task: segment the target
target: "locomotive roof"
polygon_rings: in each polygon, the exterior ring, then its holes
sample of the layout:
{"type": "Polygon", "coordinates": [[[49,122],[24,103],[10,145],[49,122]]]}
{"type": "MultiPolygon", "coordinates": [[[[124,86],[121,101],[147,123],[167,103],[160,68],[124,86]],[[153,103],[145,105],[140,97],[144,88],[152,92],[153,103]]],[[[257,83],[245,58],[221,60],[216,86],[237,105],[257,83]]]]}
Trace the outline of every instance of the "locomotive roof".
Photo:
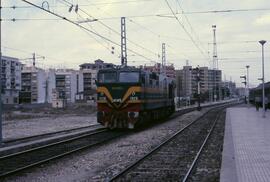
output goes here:
{"type": "MultiPolygon", "coordinates": [[[[260,84],[260,85],[253,89],[258,90],[262,89],[262,84],[260,84]]],[[[265,88],[270,88],[270,82],[266,82],[268,83],[265,83],[265,88]]]]}
{"type": "Polygon", "coordinates": [[[153,71],[142,69],[144,68],[139,68],[128,66],[125,67],[121,66],[116,66],[112,68],[104,68],[99,70],[100,73],[117,71],[121,71],[134,72],[143,72],[149,74],[154,74],[159,76],[163,76],[165,78],[173,80],[173,78],[168,77],[166,74],[162,73],[161,74],[156,72],[151,72],[153,71]]]}

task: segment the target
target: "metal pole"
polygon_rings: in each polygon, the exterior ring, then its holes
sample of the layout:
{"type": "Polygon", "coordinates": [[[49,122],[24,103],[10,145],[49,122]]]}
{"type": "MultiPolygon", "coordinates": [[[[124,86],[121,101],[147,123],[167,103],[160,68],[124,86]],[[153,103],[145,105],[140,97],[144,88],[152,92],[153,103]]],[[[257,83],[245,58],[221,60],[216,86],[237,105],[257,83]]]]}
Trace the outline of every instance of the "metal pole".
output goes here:
{"type": "Polygon", "coordinates": [[[2,19],[1,18],[2,2],[2,0],[0,0],[0,147],[2,144],[3,139],[2,130],[2,52],[1,45],[2,47],[1,43],[2,39],[1,34],[2,33],[1,30],[2,27],[1,26],[2,19]]]}
{"type": "Polygon", "coordinates": [[[262,83],[263,81],[262,86],[262,90],[263,104],[263,117],[265,117],[265,92],[264,77],[264,45],[262,45],[262,83]]]}
{"type": "Polygon", "coordinates": [[[213,79],[214,83],[214,94],[213,92],[214,96],[214,102],[216,102],[216,96],[217,98],[216,91],[216,48],[215,50],[216,46],[216,25],[212,25],[213,31],[213,37],[214,35],[213,40],[213,72],[214,76],[213,74],[214,80],[213,79]]]}
{"type": "Polygon", "coordinates": [[[246,90],[247,98],[247,102],[249,106],[249,67],[251,66],[248,65],[246,66],[247,70],[247,92],[246,90]]]}
{"type": "Polygon", "coordinates": [[[200,111],[201,110],[200,101],[200,69],[198,65],[197,70],[197,82],[198,86],[197,84],[198,88],[198,106],[197,110],[200,111]]]}
{"type": "Polygon", "coordinates": [[[265,118],[265,93],[264,78],[264,45],[266,42],[265,40],[262,40],[258,42],[262,45],[262,96],[263,112],[263,116],[261,117],[265,118]]]}
{"type": "Polygon", "coordinates": [[[127,50],[126,35],[126,24],[125,17],[121,17],[121,65],[123,66],[127,66],[127,50]]]}

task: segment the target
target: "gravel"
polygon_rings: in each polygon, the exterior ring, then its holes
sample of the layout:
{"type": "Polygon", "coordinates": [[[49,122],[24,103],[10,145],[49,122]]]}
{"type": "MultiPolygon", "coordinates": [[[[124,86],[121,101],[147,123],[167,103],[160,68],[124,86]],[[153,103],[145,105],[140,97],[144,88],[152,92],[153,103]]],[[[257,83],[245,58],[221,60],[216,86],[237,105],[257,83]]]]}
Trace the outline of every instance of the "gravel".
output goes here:
{"type": "Polygon", "coordinates": [[[169,121],[163,123],[150,128],[145,129],[141,131],[134,132],[124,137],[119,138],[94,148],[90,148],[62,158],[31,169],[26,170],[14,176],[9,177],[3,180],[6,181],[81,181],[105,181],[122,170],[124,168],[148,152],[163,141],[168,137],[191,121],[200,116],[209,109],[204,109],[201,111],[196,111],[174,118],[169,121]]]}
{"type": "Polygon", "coordinates": [[[36,135],[53,132],[81,127],[97,124],[96,120],[96,116],[93,112],[93,114],[91,114],[80,116],[69,114],[55,116],[55,115],[48,117],[35,118],[25,119],[19,119],[21,120],[16,119],[12,120],[4,121],[3,128],[3,138],[8,140],[13,139],[26,137],[36,135]]]}
{"type": "Polygon", "coordinates": [[[205,181],[214,182],[219,181],[220,171],[222,160],[223,143],[224,139],[224,134],[226,113],[224,110],[221,116],[217,122],[213,132],[210,137],[204,148],[198,161],[197,162],[196,167],[192,172],[190,181],[205,181]]]}
{"type": "Polygon", "coordinates": [[[168,142],[138,164],[124,174],[115,181],[143,181],[148,179],[152,181],[178,181],[183,179],[185,174],[188,170],[188,167],[192,162],[204,139],[208,132],[210,125],[212,125],[213,121],[216,116],[216,111],[211,111],[211,112],[187,128],[182,132],[178,135],[175,136],[172,140],[168,142]]]}

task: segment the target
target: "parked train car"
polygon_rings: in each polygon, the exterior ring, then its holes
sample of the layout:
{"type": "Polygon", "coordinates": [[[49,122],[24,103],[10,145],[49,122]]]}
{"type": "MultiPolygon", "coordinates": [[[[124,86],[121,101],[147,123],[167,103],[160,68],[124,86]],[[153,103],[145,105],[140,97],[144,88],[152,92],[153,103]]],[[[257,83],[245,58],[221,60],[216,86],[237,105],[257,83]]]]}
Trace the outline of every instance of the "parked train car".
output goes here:
{"type": "Polygon", "coordinates": [[[139,124],[151,120],[156,120],[167,116],[173,113],[175,109],[174,98],[174,93],[175,85],[173,80],[163,74],[159,74],[141,69],[130,67],[116,67],[118,68],[105,69],[98,71],[97,88],[97,121],[108,128],[128,128],[132,129],[139,124]]]}
{"type": "MultiPolygon", "coordinates": [[[[249,95],[249,99],[250,103],[255,104],[255,101],[256,97],[259,98],[260,102],[259,103],[260,106],[262,106],[262,84],[259,85],[259,86],[250,90],[249,95]]],[[[268,83],[265,83],[265,97],[267,97],[268,101],[268,108],[270,108],[270,82],[266,82],[268,83]]]]}

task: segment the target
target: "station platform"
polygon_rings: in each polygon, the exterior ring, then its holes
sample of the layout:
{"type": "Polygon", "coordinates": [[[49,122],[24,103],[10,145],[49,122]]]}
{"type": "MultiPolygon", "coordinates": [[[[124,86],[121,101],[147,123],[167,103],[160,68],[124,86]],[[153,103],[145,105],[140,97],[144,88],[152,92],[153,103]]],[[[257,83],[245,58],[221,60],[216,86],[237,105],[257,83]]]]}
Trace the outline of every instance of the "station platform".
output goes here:
{"type": "MultiPolygon", "coordinates": [[[[239,99],[227,99],[229,100],[224,100],[220,101],[212,102],[201,103],[201,107],[203,108],[204,107],[209,107],[217,105],[222,104],[233,102],[239,101],[237,100],[239,99]]],[[[194,108],[197,108],[198,107],[197,102],[196,104],[187,106],[183,106],[179,108],[175,107],[177,108],[175,108],[176,112],[183,110],[194,108]]]]}
{"type": "Polygon", "coordinates": [[[224,142],[223,147],[222,160],[222,164],[220,174],[220,182],[269,182],[270,180],[270,110],[266,111],[266,116],[264,119],[262,116],[262,107],[258,112],[254,107],[250,106],[251,107],[236,107],[227,109],[224,142]]]}

